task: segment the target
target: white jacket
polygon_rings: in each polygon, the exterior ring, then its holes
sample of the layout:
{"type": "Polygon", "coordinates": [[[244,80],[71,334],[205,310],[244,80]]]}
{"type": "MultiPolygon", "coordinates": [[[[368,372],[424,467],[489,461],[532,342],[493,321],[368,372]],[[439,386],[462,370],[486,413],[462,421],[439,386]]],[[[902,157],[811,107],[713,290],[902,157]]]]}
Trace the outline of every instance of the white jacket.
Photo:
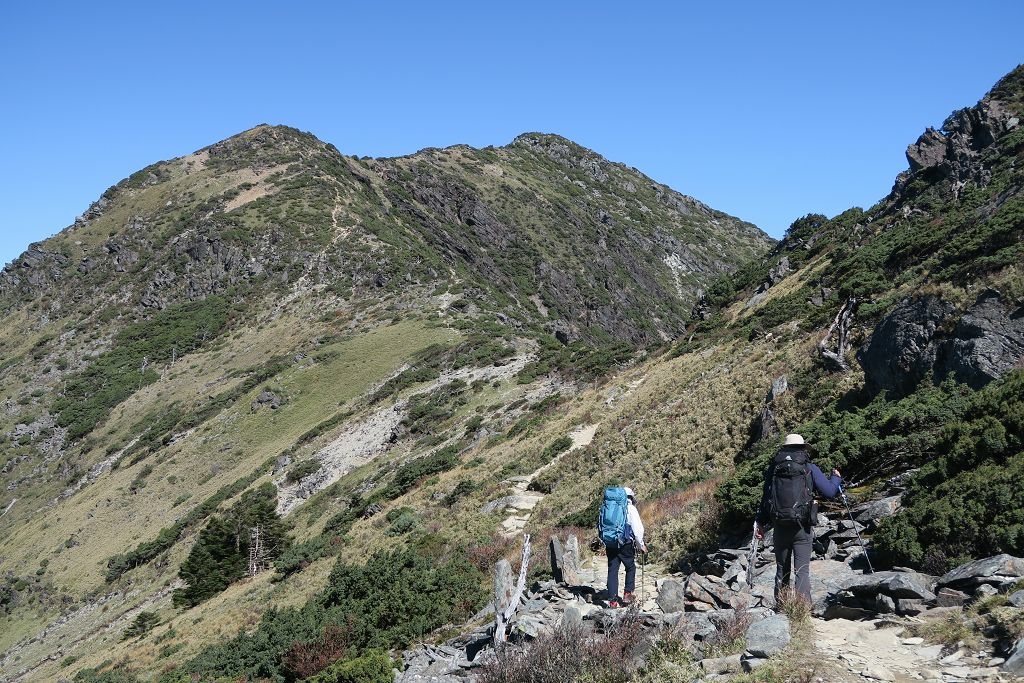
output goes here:
{"type": "Polygon", "coordinates": [[[627,523],[631,530],[635,541],[635,545],[639,547],[644,545],[644,540],[645,528],[637,509],[631,499],[628,503],[627,514],[627,523]]]}

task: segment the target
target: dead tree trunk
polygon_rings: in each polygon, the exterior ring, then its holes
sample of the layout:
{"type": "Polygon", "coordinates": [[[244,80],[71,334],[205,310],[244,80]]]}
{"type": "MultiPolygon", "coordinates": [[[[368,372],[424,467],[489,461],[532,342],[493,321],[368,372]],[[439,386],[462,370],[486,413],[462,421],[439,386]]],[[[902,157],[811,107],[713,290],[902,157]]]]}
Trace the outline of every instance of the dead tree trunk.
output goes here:
{"type": "Polygon", "coordinates": [[[849,336],[850,326],[855,315],[858,304],[856,297],[851,297],[844,304],[822,338],[817,345],[819,353],[827,369],[834,372],[850,372],[850,367],[844,358],[849,349],[849,336]],[[833,334],[837,335],[836,351],[832,351],[828,346],[833,334]]]}
{"type": "Polygon", "coordinates": [[[525,590],[531,549],[529,534],[524,534],[523,548],[518,579],[513,588],[511,565],[507,560],[501,560],[496,564],[494,580],[495,598],[494,602],[495,612],[495,619],[494,644],[496,648],[506,641],[507,629],[518,607],[525,590]]]}

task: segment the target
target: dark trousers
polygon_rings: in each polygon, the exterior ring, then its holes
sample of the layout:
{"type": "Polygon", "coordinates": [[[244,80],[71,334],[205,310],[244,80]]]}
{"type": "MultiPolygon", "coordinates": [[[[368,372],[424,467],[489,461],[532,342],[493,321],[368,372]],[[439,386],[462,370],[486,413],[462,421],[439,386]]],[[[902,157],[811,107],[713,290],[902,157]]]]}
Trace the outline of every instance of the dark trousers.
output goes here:
{"type": "Polygon", "coordinates": [[[618,593],[618,575],[620,563],[625,569],[625,592],[630,593],[634,592],[636,571],[634,543],[630,542],[622,545],[612,545],[606,546],[606,553],[608,562],[607,585],[607,594],[611,597],[616,597],[618,593]]]}
{"type": "Polygon", "coordinates": [[[801,526],[786,526],[779,524],[774,527],[774,549],[777,566],[775,585],[775,600],[778,605],[781,592],[790,587],[791,575],[795,569],[796,581],[796,595],[812,602],[809,567],[813,541],[812,531],[801,526]]]}

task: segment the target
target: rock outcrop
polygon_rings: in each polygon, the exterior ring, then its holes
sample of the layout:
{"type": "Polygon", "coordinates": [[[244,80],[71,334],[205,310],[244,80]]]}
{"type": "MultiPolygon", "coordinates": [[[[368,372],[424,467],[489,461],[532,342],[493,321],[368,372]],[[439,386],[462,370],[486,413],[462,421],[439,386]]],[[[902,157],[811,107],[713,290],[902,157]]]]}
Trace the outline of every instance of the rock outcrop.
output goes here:
{"type": "Polygon", "coordinates": [[[974,107],[962,109],[953,113],[943,123],[941,131],[929,127],[916,142],[907,148],[906,155],[910,168],[897,182],[897,186],[904,185],[917,174],[931,174],[950,179],[953,183],[954,191],[968,181],[984,187],[991,178],[991,172],[978,162],[980,153],[1003,135],[1019,126],[1020,120],[1007,105],[995,96],[990,95],[974,107]]]}
{"type": "Polygon", "coordinates": [[[951,374],[959,381],[978,389],[1001,377],[1024,362],[1024,304],[1008,303],[997,290],[985,290],[958,318],[954,306],[934,296],[905,300],[879,322],[867,343],[856,354],[863,369],[867,386],[873,393],[884,390],[895,396],[907,395],[923,380],[931,376],[940,381],[951,374]]]}
{"type": "Polygon", "coordinates": [[[999,292],[991,289],[983,292],[958,322],[950,340],[946,364],[942,370],[944,374],[952,373],[956,379],[977,389],[1000,377],[1021,364],[1024,359],[1024,305],[1007,303],[999,292]]]}
{"type": "Polygon", "coordinates": [[[931,373],[938,357],[938,345],[933,342],[945,321],[953,313],[954,307],[935,296],[927,296],[922,298],[905,300],[879,322],[866,345],[857,351],[857,359],[865,372],[865,383],[870,391],[876,392],[884,390],[896,395],[909,394],[917,384],[931,373]]]}

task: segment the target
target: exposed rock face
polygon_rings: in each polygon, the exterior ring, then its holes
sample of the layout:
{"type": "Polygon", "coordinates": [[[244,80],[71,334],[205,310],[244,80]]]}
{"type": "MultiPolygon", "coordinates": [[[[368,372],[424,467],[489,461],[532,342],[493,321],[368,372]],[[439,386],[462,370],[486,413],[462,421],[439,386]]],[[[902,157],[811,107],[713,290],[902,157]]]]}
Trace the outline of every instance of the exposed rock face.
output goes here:
{"type": "Polygon", "coordinates": [[[858,351],[857,358],[864,370],[866,385],[873,392],[885,390],[898,397],[910,393],[918,383],[933,373],[938,381],[952,373],[957,380],[979,389],[1019,366],[1024,358],[1024,306],[1006,303],[999,292],[986,289],[953,326],[954,307],[934,296],[904,301],[877,325],[868,343],[858,351]],[[952,332],[942,332],[952,326],[952,332]]]}
{"type": "Polygon", "coordinates": [[[910,393],[916,385],[930,373],[937,359],[938,350],[932,342],[943,323],[953,312],[953,306],[936,297],[930,296],[918,299],[906,300],[879,322],[868,343],[857,352],[857,358],[864,370],[866,384],[872,392],[884,390],[899,395],[910,393]]]}
{"type": "Polygon", "coordinates": [[[902,175],[897,185],[905,184],[914,175],[922,172],[935,174],[952,180],[955,188],[960,184],[970,181],[982,186],[988,183],[991,177],[991,172],[978,163],[979,154],[998,138],[1019,125],[1020,121],[1004,103],[997,99],[989,97],[982,101],[978,106],[959,110],[945,120],[941,132],[929,127],[915,143],[909,146],[906,152],[910,172],[902,175]]]}
{"type": "Polygon", "coordinates": [[[422,296],[459,271],[465,303],[477,310],[500,310],[510,328],[530,321],[553,322],[552,333],[564,343],[609,339],[640,344],[659,343],[682,333],[699,289],[749,258],[764,254],[773,241],[754,226],[712,209],[563,138],[532,132],[503,148],[428,150],[400,159],[355,160],[307,134],[284,127],[259,126],[186,157],[156,164],[111,187],[87,215],[58,235],[31,248],[0,274],[0,312],[27,300],[48,298],[99,310],[114,296],[143,315],[183,301],[227,294],[242,301],[266,293],[284,296],[326,290],[342,299],[389,300],[422,296]],[[74,232],[88,229],[110,235],[102,245],[75,239],[74,232]],[[211,197],[197,187],[225,186],[223,193],[211,197]],[[333,190],[324,192],[325,167],[333,190]],[[530,296],[546,303],[538,311],[530,296]],[[238,203],[250,191],[258,197],[238,203]]]}
{"type": "Polygon", "coordinates": [[[1015,675],[1024,675],[1024,639],[1020,639],[1016,644],[1009,657],[1001,666],[1002,670],[1015,675]]]}
{"type": "Polygon", "coordinates": [[[268,390],[264,390],[251,402],[251,411],[256,412],[263,407],[268,407],[274,411],[282,405],[282,399],[274,393],[268,390]]]}
{"type": "Polygon", "coordinates": [[[777,436],[780,432],[774,408],[776,403],[780,397],[788,391],[788,380],[787,376],[783,375],[774,380],[771,387],[767,393],[764,406],[761,413],[757,427],[758,435],[759,440],[768,439],[777,436]]]}
{"type": "Polygon", "coordinates": [[[1002,376],[1010,370],[1018,366],[1024,357],[1024,306],[1008,306],[998,291],[988,290],[981,295],[960,320],[955,329],[946,368],[947,372],[952,372],[957,379],[977,389],[1002,376]]]}
{"type": "Polygon", "coordinates": [[[892,598],[914,599],[928,601],[935,600],[936,595],[927,587],[934,581],[933,577],[909,572],[883,571],[854,577],[845,584],[844,589],[857,594],[884,594],[892,598]]]}
{"type": "Polygon", "coordinates": [[[788,256],[783,256],[779,263],[770,271],[768,276],[771,285],[775,285],[782,281],[787,274],[791,272],[790,262],[788,256]]]}
{"type": "Polygon", "coordinates": [[[922,169],[937,166],[946,159],[948,141],[945,135],[929,126],[915,143],[909,146],[906,151],[906,156],[912,173],[922,169]]]}
{"type": "Polygon", "coordinates": [[[852,510],[854,518],[859,522],[869,526],[869,528],[883,518],[894,515],[900,508],[902,503],[902,495],[894,495],[859,505],[852,510]]]}
{"type": "Polygon", "coordinates": [[[45,250],[40,242],[30,245],[28,250],[17,259],[4,267],[1,279],[17,284],[23,284],[29,287],[39,287],[56,282],[60,279],[64,268],[68,265],[69,260],[65,255],[45,250]]]}
{"type": "Polygon", "coordinates": [[[786,647],[791,639],[791,633],[789,619],[785,614],[777,614],[765,619],[754,623],[746,631],[746,649],[748,655],[758,658],[766,658],[772,656],[786,647]]]}

